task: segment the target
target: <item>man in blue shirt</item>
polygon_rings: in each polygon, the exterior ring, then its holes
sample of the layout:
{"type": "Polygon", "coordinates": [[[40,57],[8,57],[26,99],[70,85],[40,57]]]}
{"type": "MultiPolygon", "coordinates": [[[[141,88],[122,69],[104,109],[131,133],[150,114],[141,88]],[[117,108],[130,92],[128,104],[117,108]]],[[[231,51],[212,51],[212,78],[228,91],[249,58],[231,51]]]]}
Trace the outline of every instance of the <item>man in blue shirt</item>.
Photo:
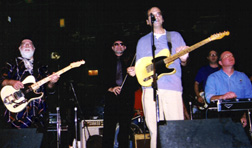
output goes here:
{"type": "Polygon", "coordinates": [[[219,69],[218,60],[218,56],[216,51],[215,50],[211,50],[208,54],[207,59],[209,62],[209,64],[200,68],[195,78],[194,88],[195,94],[199,103],[199,107],[207,108],[207,105],[205,100],[202,95],[204,91],[205,86],[207,79],[208,76],[214,72],[218,71],[219,69]]]}
{"type": "MultiPolygon", "coordinates": [[[[164,75],[157,80],[158,89],[157,93],[159,97],[159,104],[160,120],[184,120],[184,118],[182,92],[181,69],[181,65],[184,66],[186,62],[189,55],[188,53],[171,62],[168,68],[173,68],[177,71],[175,73],[168,75],[164,75]]],[[[151,138],[151,148],[156,148],[157,134],[156,109],[156,105],[153,96],[153,90],[151,86],[143,86],[142,102],[145,118],[146,123],[150,132],[151,138]]],[[[168,31],[165,30],[162,25],[164,21],[162,14],[160,9],[156,7],[151,7],[147,13],[148,17],[146,21],[147,25],[152,26],[151,19],[151,15],[155,16],[155,20],[153,24],[154,32],[154,44],[156,48],[155,53],[156,55],[165,50],[169,51],[167,35],[168,31]]],[[[137,66],[142,59],[146,57],[152,57],[152,38],[153,32],[151,32],[139,39],[137,46],[136,57],[136,65],[135,67],[137,72],[137,66]]],[[[187,47],[181,35],[178,32],[172,31],[168,33],[170,33],[172,46],[171,49],[171,55],[181,51],[187,48],[187,47]]],[[[135,73],[133,68],[128,69],[128,73],[133,77],[135,73]]]]}
{"type": "MultiPolygon", "coordinates": [[[[205,96],[208,103],[209,103],[214,100],[222,99],[227,100],[225,99],[242,98],[251,98],[252,96],[252,88],[251,83],[249,79],[244,73],[234,70],[235,59],[233,55],[230,51],[224,51],[221,55],[219,60],[219,64],[220,64],[222,68],[218,71],[212,74],[208,77],[205,89],[205,96]]],[[[247,125],[246,114],[243,114],[243,115],[240,120],[244,127],[247,125]]]]}

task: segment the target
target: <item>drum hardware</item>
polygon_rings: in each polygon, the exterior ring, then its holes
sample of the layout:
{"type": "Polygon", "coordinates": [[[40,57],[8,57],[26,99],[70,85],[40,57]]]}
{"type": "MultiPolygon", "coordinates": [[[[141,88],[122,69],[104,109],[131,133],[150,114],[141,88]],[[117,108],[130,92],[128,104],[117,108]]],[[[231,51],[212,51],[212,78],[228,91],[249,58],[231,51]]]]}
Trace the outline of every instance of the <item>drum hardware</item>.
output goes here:
{"type": "Polygon", "coordinates": [[[76,138],[75,143],[75,148],[78,148],[79,147],[78,142],[78,138],[77,125],[77,107],[74,107],[75,117],[74,121],[75,123],[75,140],[76,138]]]}
{"type": "Polygon", "coordinates": [[[193,120],[193,116],[192,113],[193,115],[192,108],[192,103],[193,102],[189,101],[189,105],[190,113],[190,120],[193,120]]]}
{"type": "Polygon", "coordinates": [[[75,138],[73,139],[72,146],[68,147],[71,148],[81,148],[81,141],[78,141],[78,130],[77,132],[78,128],[77,123],[78,125],[77,121],[78,123],[77,112],[77,107],[74,107],[74,112],[75,116],[74,114],[75,118],[74,116],[75,131],[75,138]]]}
{"type": "Polygon", "coordinates": [[[59,107],[56,108],[57,114],[57,148],[59,148],[60,143],[61,129],[61,119],[60,114],[59,107]]]}
{"type": "Polygon", "coordinates": [[[48,122],[49,124],[47,128],[47,132],[57,132],[57,148],[59,148],[59,146],[61,142],[61,132],[64,131],[68,131],[68,126],[66,125],[67,126],[62,126],[61,121],[60,111],[59,107],[56,107],[56,112],[58,113],[49,113],[49,120],[48,122]]]}
{"type": "Polygon", "coordinates": [[[75,90],[73,85],[71,81],[69,82],[70,84],[70,86],[72,90],[74,96],[75,102],[77,105],[78,106],[74,107],[75,116],[74,120],[75,126],[75,137],[73,141],[73,148],[76,148],[81,147],[81,141],[78,141],[78,131],[77,133],[78,128],[77,123],[78,125],[77,110],[78,107],[79,111],[80,114],[82,118],[83,116],[83,112],[80,106],[75,90]]]}

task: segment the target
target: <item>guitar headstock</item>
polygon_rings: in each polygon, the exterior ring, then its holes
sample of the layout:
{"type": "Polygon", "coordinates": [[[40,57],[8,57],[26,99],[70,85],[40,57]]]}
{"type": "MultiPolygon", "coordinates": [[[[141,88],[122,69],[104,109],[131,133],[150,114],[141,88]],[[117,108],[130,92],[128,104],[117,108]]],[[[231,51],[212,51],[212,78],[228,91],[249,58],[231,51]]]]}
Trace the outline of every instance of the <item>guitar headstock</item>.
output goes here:
{"type": "Polygon", "coordinates": [[[85,62],[84,60],[79,60],[81,61],[74,62],[69,65],[73,68],[78,67],[86,63],[85,62]]]}
{"type": "Polygon", "coordinates": [[[217,33],[210,36],[209,38],[211,41],[214,40],[222,39],[224,36],[229,36],[230,32],[229,31],[225,31],[221,33],[217,33]]]}

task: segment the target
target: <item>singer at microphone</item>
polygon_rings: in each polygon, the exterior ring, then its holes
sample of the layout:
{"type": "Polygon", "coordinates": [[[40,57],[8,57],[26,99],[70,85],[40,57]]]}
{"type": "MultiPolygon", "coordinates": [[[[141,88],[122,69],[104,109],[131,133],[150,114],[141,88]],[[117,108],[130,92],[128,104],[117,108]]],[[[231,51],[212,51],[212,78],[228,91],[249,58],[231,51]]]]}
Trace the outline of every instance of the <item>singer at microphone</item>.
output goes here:
{"type": "Polygon", "coordinates": [[[151,23],[154,23],[156,20],[155,16],[151,13],[150,12],[151,19],[151,23]]]}

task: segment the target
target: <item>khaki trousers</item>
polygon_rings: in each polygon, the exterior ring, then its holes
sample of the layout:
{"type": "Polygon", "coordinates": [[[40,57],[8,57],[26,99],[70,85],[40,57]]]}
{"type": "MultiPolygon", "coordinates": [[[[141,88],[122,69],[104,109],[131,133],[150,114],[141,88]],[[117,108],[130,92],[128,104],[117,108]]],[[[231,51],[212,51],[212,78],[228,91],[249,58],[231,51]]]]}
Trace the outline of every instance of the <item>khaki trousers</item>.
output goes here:
{"type": "MultiPolygon", "coordinates": [[[[160,120],[184,120],[183,105],[182,93],[177,91],[159,89],[157,92],[159,100],[159,112],[160,120]]],[[[156,148],[157,142],[157,131],[156,112],[156,104],[153,98],[153,89],[144,89],[143,91],[142,98],[142,102],[143,108],[146,124],[150,132],[151,140],[151,148],[156,148]]]]}

